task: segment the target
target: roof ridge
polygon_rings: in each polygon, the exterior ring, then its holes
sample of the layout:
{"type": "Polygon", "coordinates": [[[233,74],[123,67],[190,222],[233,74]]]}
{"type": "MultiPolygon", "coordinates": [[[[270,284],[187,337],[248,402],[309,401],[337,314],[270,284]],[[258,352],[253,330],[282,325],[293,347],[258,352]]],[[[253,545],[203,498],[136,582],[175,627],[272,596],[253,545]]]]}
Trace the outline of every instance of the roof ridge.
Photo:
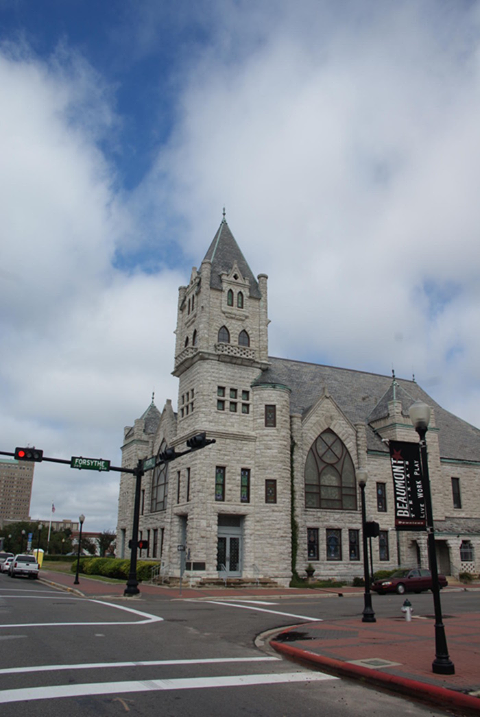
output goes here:
{"type": "MultiPolygon", "coordinates": [[[[273,356],[269,356],[268,360],[276,360],[293,363],[308,365],[343,371],[348,371],[354,373],[359,373],[386,378],[391,378],[388,374],[384,374],[375,372],[338,366],[334,366],[329,364],[323,364],[310,361],[306,361],[273,356]]],[[[418,383],[412,379],[398,378],[396,379],[409,384],[419,385],[418,383]]]]}

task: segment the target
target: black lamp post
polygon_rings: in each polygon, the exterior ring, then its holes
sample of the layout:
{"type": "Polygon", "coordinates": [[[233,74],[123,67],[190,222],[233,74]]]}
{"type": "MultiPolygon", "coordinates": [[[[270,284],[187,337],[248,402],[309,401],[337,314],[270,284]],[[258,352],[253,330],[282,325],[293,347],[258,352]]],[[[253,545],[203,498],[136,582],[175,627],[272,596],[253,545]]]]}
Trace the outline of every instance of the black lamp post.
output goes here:
{"type": "Polygon", "coordinates": [[[41,522],[38,526],[38,533],[37,548],[37,552],[36,559],[37,557],[37,562],[39,562],[39,556],[40,544],[40,540],[41,532],[43,528],[43,524],[41,522]]]}
{"type": "Polygon", "coordinates": [[[365,470],[357,470],[357,477],[361,492],[362,527],[363,547],[364,569],[364,581],[365,585],[364,598],[364,606],[362,622],[376,622],[375,614],[372,605],[370,589],[370,578],[368,560],[368,546],[366,526],[366,513],[365,490],[368,474],[365,470]]]}
{"type": "Polygon", "coordinates": [[[445,632],[442,615],[435,543],[433,512],[428,466],[426,435],[430,418],[430,407],[426,404],[417,400],[410,408],[409,412],[412,423],[419,436],[422,479],[425,500],[427,529],[427,541],[429,564],[432,577],[432,590],[434,602],[435,620],[435,658],[432,664],[432,672],[440,674],[455,674],[454,664],[449,657],[445,632]]]}
{"type": "Polygon", "coordinates": [[[80,527],[79,536],[78,548],[77,557],[77,561],[76,576],[74,582],[74,584],[79,584],[79,578],[78,580],[79,572],[79,564],[81,548],[81,544],[83,524],[85,519],[85,517],[83,514],[79,516],[80,527]]]}
{"type": "Polygon", "coordinates": [[[24,538],[25,538],[26,531],[23,529],[22,528],[21,535],[21,551],[19,552],[23,553],[24,538]]]}

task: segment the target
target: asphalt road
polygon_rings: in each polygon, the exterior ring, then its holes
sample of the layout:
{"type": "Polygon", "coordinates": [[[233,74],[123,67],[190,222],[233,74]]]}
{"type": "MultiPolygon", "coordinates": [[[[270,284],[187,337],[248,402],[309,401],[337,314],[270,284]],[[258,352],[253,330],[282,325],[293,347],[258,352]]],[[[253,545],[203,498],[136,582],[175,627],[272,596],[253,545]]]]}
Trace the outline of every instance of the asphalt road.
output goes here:
{"type": "MultiPolygon", "coordinates": [[[[362,614],[362,598],[297,598],[265,600],[190,600],[165,598],[115,599],[83,599],[28,580],[12,580],[0,574],[0,708],[2,717],[57,717],[137,715],[170,717],[239,717],[260,715],[266,717],[288,717],[301,714],[327,717],[405,715],[415,717],[446,714],[401,698],[378,692],[355,683],[306,669],[282,659],[257,637],[264,632],[333,615],[340,619],[362,614]]],[[[442,594],[445,615],[454,610],[474,610],[475,594],[460,593],[442,594]]],[[[374,609],[380,614],[398,614],[404,598],[395,596],[374,597],[374,609]]],[[[423,611],[432,601],[431,593],[411,599],[423,611]]]]}

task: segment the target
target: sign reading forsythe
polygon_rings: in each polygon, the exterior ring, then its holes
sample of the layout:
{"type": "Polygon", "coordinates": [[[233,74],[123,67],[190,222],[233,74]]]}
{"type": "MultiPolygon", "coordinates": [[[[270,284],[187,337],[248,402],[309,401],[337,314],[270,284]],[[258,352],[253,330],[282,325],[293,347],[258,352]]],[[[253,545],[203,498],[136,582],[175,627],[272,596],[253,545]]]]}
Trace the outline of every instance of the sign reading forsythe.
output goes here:
{"type": "Polygon", "coordinates": [[[394,488],[395,510],[395,526],[397,530],[410,530],[417,531],[426,530],[426,511],[420,461],[419,443],[390,441],[389,445],[394,488]]]}

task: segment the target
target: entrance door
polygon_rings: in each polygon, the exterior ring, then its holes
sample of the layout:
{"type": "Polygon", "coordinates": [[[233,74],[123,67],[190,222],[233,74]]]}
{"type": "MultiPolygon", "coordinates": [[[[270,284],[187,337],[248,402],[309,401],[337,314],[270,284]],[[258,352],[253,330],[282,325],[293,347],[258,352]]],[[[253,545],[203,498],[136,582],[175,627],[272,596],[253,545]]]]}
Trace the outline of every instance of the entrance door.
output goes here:
{"type": "Polygon", "coordinates": [[[236,516],[219,516],[218,534],[217,543],[217,571],[224,572],[227,576],[236,577],[240,577],[242,573],[242,534],[241,519],[236,516]]]}

